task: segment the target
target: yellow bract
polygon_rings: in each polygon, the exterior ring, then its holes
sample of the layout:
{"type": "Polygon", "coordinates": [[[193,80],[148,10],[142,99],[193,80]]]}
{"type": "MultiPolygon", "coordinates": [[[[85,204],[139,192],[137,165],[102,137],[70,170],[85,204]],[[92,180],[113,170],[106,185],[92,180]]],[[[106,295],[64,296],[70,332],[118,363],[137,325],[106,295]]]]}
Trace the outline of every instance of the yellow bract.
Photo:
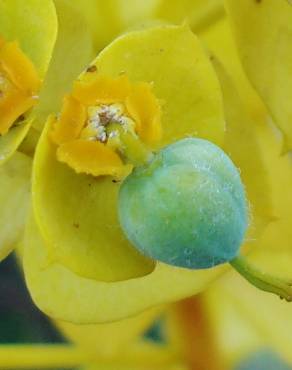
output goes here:
{"type": "Polygon", "coordinates": [[[108,356],[123,352],[127,346],[137,340],[137,338],[145,332],[158,317],[162,314],[166,307],[160,307],[144,311],[144,312],[139,315],[111,323],[106,324],[84,325],[77,325],[62,321],[54,321],[57,326],[67,338],[82,347],[83,350],[92,354],[104,355],[108,356]]]}
{"type": "Polygon", "coordinates": [[[40,81],[34,66],[25,54],[21,50],[16,42],[6,42],[0,40],[0,135],[6,134],[16,120],[34,105],[37,103],[38,96],[37,96],[40,85],[40,81]]]}
{"type": "MultiPolygon", "coordinates": [[[[36,130],[41,131],[48,116],[51,114],[60,112],[62,105],[62,100],[67,93],[72,89],[72,83],[94,57],[95,53],[93,52],[92,41],[88,26],[82,16],[81,12],[77,12],[74,8],[76,1],[64,0],[55,0],[54,3],[56,9],[58,24],[58,33],[52,57],[40,95],[39,103],[35,109],[36,114],[36,118],[32,124],[36,130]]],[[[82,2],[82,7],[86,4],[82,2]]]]}
{"type": "Polygon", "coordinates": [[[226,122],[226,133],[224,145],[225,150],[240,169],[243,182],[245,185],[248,199],[250,203],[250,223],[245,243],[254,245],[265,229],[275,216],[272,201],[270,180],[268,174],[270,163],[267,159],[265,153],[269,146],[262,148],[259,138],[264,132],[269,129],[266,116],[260,123],[252,119],[241,100],[231,78],[218,61],[214,59],[214,65],[221,83],[225,110],[226,122]]]}
{"type": "Polygon", "coordinates": [[[65,97],[63,108],[59,119],[55,119],[51,136],[54,142],[58,145],[57,152],[58,160],[67,164],[78,173],[86,173],[94,176],[109,175],[120,178],[128,174],[131,167],[122,159],[121,155],[127,158],[127,153],[130,142],[123,140],[123,133],[127,133],[137,141],[141,140],[150,145],[159,140],[161,136],[160,117],[160,105],[151,90],[150,84],[144,83],[131,84],[126,75],[122,75],[116,78],[110,78],[99,74],[96,66],[92,64],[74,85],[72,95],[65,97]]]}
{"type": "MultiPolygon", "coordinates": [[[[89,324],[115,321],[138,314],[148,308],[178,300],[188,296],[196,294],[202,290],[227,268],[221,266],[206,270],[192,270],[177,268],[159,263],[153,272],[144,277],[115,282],[103,282],[79,276],[59,263],[48,264],[47,251],[37,226],[33,219],[31,219],[26,230],[24,254],[24,267],[27,283],[32,297],[35,303],[40,309],[53,318],[80,324],[89,324]]],[[[109,261],[111,264],[115,261],[109,261]]],[[[130,269],[133,266],[129,264],[130,269]]]]}
{"type": "Polygon", "coordinates": [[[56,145],[51,141],[50,132],[50,120],[44,129],[36,151],[33,174],[33,202],[36,220],[48,247],[48,261],[59,261],[81,276],[100,280],[113,281],[144,275],[152,271],[155,263],[141,255],[128,243],[119,226],[116,206],[119,186],[109,176],[96,178],[83,174],[78,174],[68,166],[57,160],[56,155],[56,145]]]}
{"type": "Polygon", "coordinates": [[[292,106],[291,104],[292,92],[292,6],[287,0],[251,1],[242,0],[236,1],[230,0],[226,0],[227,8],[230,18],[242,63],[249,78],[263,99],[284,135],[284,145],[283,150],[288,151],[292,149],[292,106]]]}

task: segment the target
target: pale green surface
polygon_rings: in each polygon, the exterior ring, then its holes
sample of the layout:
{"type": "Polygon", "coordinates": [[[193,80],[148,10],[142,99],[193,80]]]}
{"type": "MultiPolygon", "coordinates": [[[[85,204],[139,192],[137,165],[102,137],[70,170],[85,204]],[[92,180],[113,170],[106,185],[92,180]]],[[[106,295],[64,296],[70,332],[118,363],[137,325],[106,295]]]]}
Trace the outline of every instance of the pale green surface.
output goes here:
{"type": "Polygon", "coordinates": [[[247,226],[247,208],[244,189],[237,169],[229,158],[220,148],[205,140],[190,138],[176,142],[159,152],[151,163],[136,169],[126,179],[122,184],[119,195],[119,214],[120,222],[128,238],[138,250],[145,255],[172,265],[194,269],[207,268],[230,261],[238,254],[247,226]]]}

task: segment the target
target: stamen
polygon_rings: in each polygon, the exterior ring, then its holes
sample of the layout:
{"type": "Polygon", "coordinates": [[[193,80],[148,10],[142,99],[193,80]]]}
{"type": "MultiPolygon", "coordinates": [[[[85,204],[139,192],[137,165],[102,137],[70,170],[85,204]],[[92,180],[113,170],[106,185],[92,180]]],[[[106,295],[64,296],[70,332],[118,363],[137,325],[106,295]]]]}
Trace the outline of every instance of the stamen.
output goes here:
{"type": "Polygon", "coordinates": [[[106,105],[89,106],[87,110],[87,114],[88,118],[85,126],[81,133],[81,138],[86,139],[92,141],[96,140],[105,143],[110,139],[114,139],[120,135],[118,130],[108,129],[109,124],[118,124],[124,128],[127,131],[135,132],[135,122],[129,117],[125,113],[125,108],[123,104],[117,103],[116,104],[106,105]]]}

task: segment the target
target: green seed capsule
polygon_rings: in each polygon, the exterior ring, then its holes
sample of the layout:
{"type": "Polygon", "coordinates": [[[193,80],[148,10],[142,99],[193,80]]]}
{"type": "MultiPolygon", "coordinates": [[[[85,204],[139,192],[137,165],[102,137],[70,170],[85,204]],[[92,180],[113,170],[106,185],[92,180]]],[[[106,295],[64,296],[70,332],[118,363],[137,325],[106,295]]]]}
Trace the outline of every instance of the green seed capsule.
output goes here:
{"type": "Polygon", "coordinates": [[[121,225],[129,241],[142,253],[154,259],[173,265],[193,269],[208,268],[231,260],[237,255],[247,227],[247,207],[244,189],[237,169],[226,154],[218,147],[206,140],[189,138],[177,142],[165,148],[157,154],[151,163],[145,166],[136,168],[126,179],[121,186],[119,197],[119,216],[121,225]]]}

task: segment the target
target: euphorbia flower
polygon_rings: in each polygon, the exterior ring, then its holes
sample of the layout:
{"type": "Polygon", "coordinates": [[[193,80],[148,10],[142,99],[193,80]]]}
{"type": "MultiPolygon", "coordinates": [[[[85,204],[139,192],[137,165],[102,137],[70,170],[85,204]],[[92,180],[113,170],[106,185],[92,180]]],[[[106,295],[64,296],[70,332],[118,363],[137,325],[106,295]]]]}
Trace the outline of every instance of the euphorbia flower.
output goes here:
{"type": "MultiPolygon", "coordinates": [[[[113,320],[131,315],[151,306],[182,298],[202,290],[224,267],[192,271],[158,263],[141,255],[125,240],[117,220],[116,204],[119,185],[113,176],[90,176],[81,173],[93,173],[89,156],[76,156],[76,148],[72,149],[78,142],[83,152],[88,145],[108,152],[108,143],[102,143],[95,130],[93,136],[97,142],[87,140],[91,111],[100,122],[100,112],[113,110],[111,104],[120,103],[127,100],[129,92],[123,93],[120,99],[113,98],[107,90],[102,91],[109,100],[102,100],[100,90],[92,96],[92,86],[106,80],[108,85],[118,83],[122,72],[124,82],[118,86],[152,85],[152,101],[160,104],[162,138],[156,145],[156,150],[168,143],[188,135],[195,135],[223,145],[225,133],[220,88],[210,62],[193,34],[185,27],[163,26],[129,33],[119,38],[104,50],[79,78],[73,89],[73,94],[67,97],[59,120],[52,118],[48,121],[37,148],[33,178],[33,193],[34,215],[27,230],[25,242],[26,246],[24,259],[27,281],[34,299],[41,309],[53,316],[75,322],[96,322],[113,320]],[[85,105],[76,91],[76,86],[85,86],[84,91],[89,92],[85,105]],[[116,301],[123,301],[123,307],[116,307],[116,301]],[[63,144],[67,152],[62,151],[63,144]]],[[[245,177],[254,172],[252,166],[245,165],[250,158],[238,154],[242,151],[234,145],[232,149],[233,155],[238,156],[239,166],[246,166],[245,177]]],[[[254,219],[258,222],[262,216],[269,218],[269,212],[263,212],[260,205],[268,199],[253,197],[255,208],[254,219]]],[[[265,162],[254,145],[253,150],[260,165],[264,166],[265,162]]],[[[122,160],[128,162],[131,158],[121,149],[122,160]]],[[[251,181],[249,192],[256,195],[257,190],[251,181]]],[[[126,116],[130,119],[134,117],[128,108],[126,116]]],[[[106,128],[101,128],[108,139],[106,128]]],[[[147,100],[145,106],[140,106],[147,112],[147,100]]],[[[102,172],[113,175],[117,172],[102,172]]],[[[134,133],[139,138],[138,130],[134,133]]]]}
{"type": "MultiPolygon", "coordinates": [[[[57,243],[50,245],[43,230],[45,211],[37,221],[37,227],[32,220],[26,236],[26,272],[30,288],[37,304],[50,315],[67,319],[77,322],[88,322],[105,321],[125,316],[161,302],[178,299],[197,291],[197,284],[211,278],[212,271],[198,271],[192,272],[163,265],[158,263],[153,272],[146,276],[113,282],[104,282],[77,276],[67,255],[58,256],[57,243]],[[42,243],[42,239],[46,239],[49,255],[48,261],[46,248],[42,243]],[[167,288],[171,279],[171,292],[167,288]],[[197,278],[195,284],[189,281],[197,278]],[[163,273],[157,274],[158,267],[163,273]],[[187,285],[182,288],[179,284],[187,285]]],[[[256,98],[250,112],[244,111],[246,101],[241,102],[228,76],[219,64],[214,61],[223,91],[227,132],[223,145],[241,170],[245,181],[254,216],[251,227],[257,229],[255,234],[259,245],[252,257],[262,265],[285,273],[289,276],[289,253],[290,241],[287,236],[289,232],[289,210],[287,206],[290,202],[289,194],[283,198],[281,186],[289,188],[291,181],[291,165],[287,157],[279,157],[279,144],[275,138],[267,122],[269,118],[261,108],[255,111],[258,102],[256,98]],[[274,216],[283,218],[276,222],[270,223],[263,238],[259,240],[260,232],[274,216]],[[273,243],[281,243],[281,248],[273,248],[273,243]],[[252,120],[256,116],[262,120],[252,120]]],[[[240,317],[240,312],[247,312],[248,322],[252,322],[255,327],[268,334],[265,338],[251,329],[250,337],[255,340],[248,344],[247,352],[263,342],[271,344],[279,350],[284,347],[283,351],[289,358],[289,351],[284,342],[286,322],[289,318],[289,307],[282,301],[280,310],[274,296],[266,298],[247,292],[249,299],[245,299],[244,305],[240,304],[245,287],[233,276],[227,276],[226,284],[218,282],[207,293],[205,297],[214,322],[214,330],[218,329],[218,344],[230,346],[230,342],[226,341],[226,322],[230,324],[230,313],[233,309],[240,317]],[[275,331],[262,319],[266,315],[270,317],[276,313],[282,320],[278,320],[275,331]],[[272,312],[267,314],[266,305],[274,306],[272,312]],[[262,307],[263,315],[259,315],[258,307],[262,307]],[[226,304],[218,303],[223,297],[226,304]]],[[[44,167],[37,170],[45,174],[44,168],[48,163],[51,167],[50,174],[57,168],[57,176],[64,171],[71,171],[64,191],[58,199],[62,206],[56,211],[65,210],[63,217],[71,216],[72,208],[65,208],[62,202],[66,197],[75,176],[83,176],[85,185],[88,176],[77,174],[72,163],[61,164],[57,155],[58,147],[52,138],[53,127],[52,120],[48,122],[38,150],[38,164],[44,167]]],[[[51,213],[51,219],[56,216],[55,205],[49,208],[49,203],[55,198],[50,198],[45,206],[51,213]]],[[[57,188],[50,185],[46,189],[44,184],[42,198],[57,188]]],[[[60,228],[58,236],[62,233],[65,223],[58,218],[60,228]]],[[[76,184],[74,193],[77,198],[80,193],[76,184]]],[[[152,90],[160,102],[161,97],[155,93],[155,82],[152,90]]],[[[99,270],[98,274],[104,278],[106,271],[99,270]]],[[[255,2],[253,11],[257,12],[259,2],[255,2]]],[[[82,224],[77,222],[73,225],[77,230],[82,224]]],[[[133,83],[144,81],[140,76],[133,83]]],[[[82,200],[86,199],[86,190],[82,194],[82,200]]],[[[105,207],[99,215],[104,218],[105,207]]],[[[80,275],[89,273],[84,268],[80,275]]],[[[43,181],[51,180],[48,174],[43,181]]],[[[110,54],[111,46],[104,52],[110,54]]],[[[47,226],[47,230],[52,229],[52,224],[47,226]]],[[[108,187],[110,182],[103,179],[108,187]]],[[[98,177],[92,181],[100,182],[98,177]]],[[[83,206],[76,202],[74,206],[83,206]]],[[[80,268],[76,262],[74,268],[80,268]]],[[[101,198],[107,194],[103,191],[101,198]]],[[[117,74],[112,78],[117,80],[117,74]]],[[[165,127],[162,123],[163,134],[165,127]]]]}
{"type": "Polygon", "coordinates": [[[38,97],[42,82],[48,67],[55,41],[57,27],[55,9],[52,1],[46,0],[41,3],[31,0],[24,2],[11,0],[13,1],[0,1],[0,166],[1,205],[0,216],[0,260],[6,256],[14,247],[23,227],[28,203],[30,176],[30,158],[20,153],[15,152],[25,137],[35,117],[34,108],[38,101],[38,97]],[[4,163],[9,159],[9,163],[4,163]]]}
{"type": "MultiPolygon", "coordinates": [[[[21,119],[26,118],[21,125],[14,125],[8,134],[2,135],[0,139],[0,155],[2,163],[8,159],[26,136],[25,142],[21,150],[25,153],[31,155],[46,116],[53,111],[58,111],[60,106],[61,98],[68,89],[72,79],[85,65],[92,57],[92,46],[89,32],[89,28],[96,35],[101,24],[100,20],[108,20],[112,8],[119,9],[119,14],[123,14],[122,21],[117,22],[119,27],[113,26],[113,22],[106,21],[106,24],[111,24],[112,31],[109,36],[103,27],[103,42],[95,40],[95,48],[99,49],[123,29],[148,20],[155,17],[163,19],[180,21],[186,13],[191,14],[191,9],[196,9],[196,13],[192,16],[193,24],[204,22],[210,10],[213,15],[213,9],[220,8],[218,4],[208,4],[207,9],[203,8],[200,0],[194,4],[176,2],[165,12],[165,4],[161,2],[145,4],[145,7],[137,9],[131,6],[131,15],[128,8],[126,17],[123,10],[124,3],[118,2],[109,6],[98,1],[78,2],[70,3],[60,0],[55,2],[58,20],[58,38],[54,49],[54,53],[47,78],[40,92],[40,99],[32,99],[38,103],[33,115],[20,116],[21,119]],[[27,138],[26,135],[32,122],[33,128],[27,138]],[[102,18],[97,22],[95,14],[102,18]],[[67,55],[65,64],[63,55],[67,55]],[[67,73],[62,73],[64,68],[67,73]],[[58,67],[62,62],[62,68],[58,67]]],[[[11,1],[7,4],[3,2],[1,6],[1,25],[5,39],[15,42],[19,38],[19,47],[24,49],[23,55],[30,61],[36,63],[38,77],[43,80],[55,41],[56,33],[56,17],[52,2],[48,5],[43,4],[41,13],[38,5],[26,3],[25,7],[18,2],[11,1]],[[32,20],[30,16],[25,19],[19,15],[21,9],[31,8],[26,13],[37,14],[40,23],[31,25],[32,20]],[[37,34],[42,22],[46,23],[46,28],[37,34]],[[30,41],[28,41],[27,32],[28,28],[32,31],[29,35],[30,41]],[[41,46],[39,41],[44,41],[41,46]]],[[[12,182],[19,181],[11,177],[11,168],[2,168],[3,187],[2,215],[0,212],[2,241],[1,245],[2,251],[1,258],[5,257],[17,240],[23,225],[26,206],[19,207],[21,196],[15,198],[15,206],[13,206],[5,188],[13,186],[12,182]],[[15,215],[14,222],[7,227],[6,222],[8,211],[15,215]],[[14,233],[6,234],[9,229],[14,233]],[[18,209],[16,217],[15,207],[18,209]],[[9,207],[3,205],[9,203],[9,207]]],[[[26,203],[28,192],[24,190],[26,203]]],[[[29,187],[29,180],[28,175],[26,182],[29,187]]],[[[25,162],[30,160],[23,157],[25,162]]],[[[13,110],[14,115],[17,110],[13,110]]],[[[12,168],[16,166],[11,164],[12,168]]]]}
{"type": "MultiPolygon", "coordinates": [[[[77,322],[95,322],[116,319],[135,313],[145,308],[194,293],[203,287],[223,268],[217,268],[207,271],[190,271],[173,267],[153,261],[141,255],[126,240],[117,221],[117,197],[119,186],[115,178],[109,176],[97,177],[76,173],[76,166],[61,163],[58,159],[58,151],[63,145],[57,147],[52,139],[56,134],[49,119],[36,151],[33,179],[33,200],[36,225],[33,218],[27,233],[25,259],[25,268],[28,282],[34,299],[41,308],[54,316],[77,322]],[[69,304],[68,293],[75,301],[77,290],[80,301],[73,306],[69,304]],[[52,279],[63,282],[57,289],[53,288],[52,279]],[[113,301],[124,301],[120,312],[113,301]],[[43,239],[48,249],[42,251],[40,244],[43,239]],[[44,263],[48,266],[45,270],[38,271],[44,263]],[[169,286],[169,281],[176,281],[173,285],[169,286]],[[55,298],[50,297],[50,288],[55,298]],[[44,258],[43,263],[35,259],[44,258]],[[107,300],[101,291],[106,292],[107,300]],[[89,298],[91,307],[86,303],[89,298]],[[61,278],[58,273],[65,274],[61,278]],[[85,284],[81,289],[80,284],[85,284]]],[[[153,99],[140,106],[146,113],[150,102],[158,101],[161,109],[161,121],[162,139],[156,144],[155,150],[174,140],[193,134],[207,138],[216,143],[221,143],[224,135],[224,124],[220,88],[211,64],[196,38],[187,27],[163,26],[129,33],[119,38],[103,51],[89,67],[89,71],[80,76],[78,84],[87,84],[86,78],[110,78],[113,83],[122,72],[126,76],[131,86],[146,86],[153,99]],[[89,72],[94,65],[97,73],[89,72]]],[[[54,125],[55,129],[62,126],[62,115],[59,124],[54,125]]],[[[79,170],[84,168],[81,163],[79,170]]],[[[133,112],[129,117],[134,118],[133,112]]]]}

